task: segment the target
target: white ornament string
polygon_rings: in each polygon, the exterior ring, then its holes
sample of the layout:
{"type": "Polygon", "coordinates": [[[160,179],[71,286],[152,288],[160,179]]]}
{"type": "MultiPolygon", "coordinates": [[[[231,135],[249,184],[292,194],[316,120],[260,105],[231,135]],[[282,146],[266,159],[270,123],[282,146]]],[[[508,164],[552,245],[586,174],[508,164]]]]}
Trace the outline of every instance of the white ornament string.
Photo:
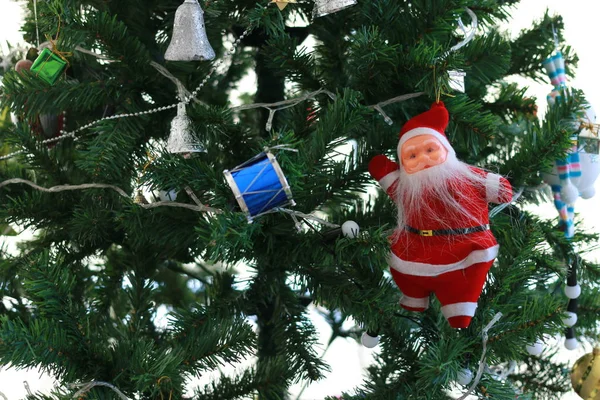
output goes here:
{"type": "MultiPolygon", "coordinates": [[[[472,26],[471,31],[467,34],[463,40],[451,48],[449,52],[455,52],[457,51],[469,43],[474,37],[478,27],[478,19],[475,13],[471,10],[469,8],[465,7],[466,12],[468,13],[472,20],[472,26]]],[[[459,25],[464,32],[466,31],[463,24],[461,19],[459,17],[459,25]]]]}
{"type": "Polygon", "coordinates": [[[81,387],[81,389],[75,393],[72,397],[72,399],[78,399],[94,387],[97,386],[107,387],[114,391],[122,400],[129,400],[117,387],[109,383],[101,381],[91,381],[91,382],[76,384],[70,384],[69,386],[73,388],[81,387]]]}
{"type": "Polygon", "coordinates": [[[555,48],[555,52],[559,52],[560,50],[560,43],[557,31],[553,23],[552,24],[552,29],[553,37],[555,48]]]}
{"type": "Polygon", "coordinates": [[[36,47],[40,48],[39,47],[40,45],[39,34],[38,18],[37,13],[37,0],[33,0],[34,16],[36,32],[36,47]]]}
{"type": "Polygon", "coordinates": [[[33,394],[30,388],[28,381],[23,381],[23,384],[27,393],[27,395],[33,397],[33,394]]]}
{"type": "Polygon", "coordinates": [[[392,98],[368,107],[373,109],[380,113],[384,119],[385,122],[389,125],[393,125],[393,120],[387,115],[383,109],[385,106],[396,103],[405,101],[414,98],[418,97],[425,94],[425,92],[415,92],[417,93],[412,93],[399,96],[392,98]]]}
{"type": "Polygon", "coordinates": [[[206,207],[198,198],[193,191],[188,185],[187,187],[186,185],[185,190],[188,195],[197,205],[202,207],[206,207]]]}
{"type": "Polygon", "coordinates": [[[296,213],[291,213],[289,214],[293,221],[297,231],[301,233],[303,228],[301,223],[298,219],[296,215],[296,213]]]}
{"type": "MultiPolygon", "coordinates": [[[[177,86],[177,90],[180,98],[186,97],[191,95],[191,94],[179,79],[178,79],[168,71],[165,67],[158,63],[153,61],[149,64],[157,70],[157,71],[170,80],[177,86]]],[[[193,99],[195,103],[200,104],[206,104],[202,102],[194,97],[193,99]]]]}
{"type": "MultiPolygon", "coordinates": [[[[0,183],[0,188],[13,184],[25,184],[37,190],[48,193],[55,193],[67,191],[98,189],[109,189],[130,200],[131,196],[126,193],[123,189],[117,186],[108,184],[93,183],[76,185],[60,185],[47,188],[38,185],[30,181],[18,178],[13,178],[0,183]]],[[[196,205],[171,201],[160,201],[148,204],[136,204],[145,209],[149,209],[161,207],[166,207],[183,208],[198,212],[207,212],[217,214],[223,213],[223,210],[203,205],[189,186],[184,188],[196,205]]],[[[334,224],[310,214],[306,214],[301,212],[283,208],[276,208],[264,213],[265,214],[280,212],[317,222],[325,226],[339,229],[340,225],[334,224]]]]}
{"type": "Polygon", "coordinates": [[[289,151],[298,153],[299,151],[290,146],[286,144],[279,144],[281,145],[271,146],[265,146],[263,149],[264,152],[268,152],[272,150],[278,150],[285,151],[289,151]]]}
{"type": "Polygon", "coordinates": [[[487,350],[488,336],[488,332],[498,321],[502,317],[502,313],[498,312],[487,325],[483,328],[482,333],[482,341],[483,347],[476,376],[472,384],[468,390],[460,397],[456,400],[463,400],[473,392],[479,383],[486,367],[485,359],[487,350]]]}
{"type": "MultiPolygon", "coordinates": [[[[467,45],[474,37],[478,27],[478,19],[476,15],[473,11],[466,7],[465,8],[466,12],[468,13],[472,20],[472,24],[471,31],[467,34],[463,40],[455,45],[445,52],[440,56],[435,59],[436,61],[444,59],[450,54],[459,50],[463,47],[467,45]]],[[[466,31],[462,22],[459,16],[458,21],[459,26],[465,33],[466,31]]]]}
{"type": "MultiPolygon", "coordinates": [[[[261,108],[269,109],[269,117],[265,129],[270,132],[274,114],[278,111],[295,106],[307,100],[315,98],[322,93],[327,94],[334,102],[337,98],[336,95],[324,88],[319,89],[319,90],[291,99],[273,103],[254,103],[233,107],[229,110],[236,111],[240,111],[261,108]]],[[[383,109],[385,106],[419,97],[425,94],[425,92],[416,92],[397,96],[367,107],[376,111],[384,118],[385,122],[392,126],[393,120],[387,115],[383,109]]]]}
{"type": "MultiPolygon", "coordinates": [[[[121,188],[117,186],[108,184],[92,183],[76,185],[59,185],[47,188],[38,185],[31,181],[19,178],[14,178],[0,182],[0,188],[13,184],[25,184],[37,190],[48,193],[54,193],[66,191],[97,189],[109,189],[114,191],[123,197],[130,199],[132,198],[121,188]]],[[[161,207],[167,207],[184,208],[199,212],[208,212],[218,214],[223,213],[223,210],[204,205],[197,197],[189,186],[185,186],[185,190],[196,205],[171,201],[160,201],[148,204],[138,204],[141,208],[149,209],[161,207]]],[[[278,212],[282,212],[297,217],[314,221],[322,225],[333,228],[339,228],[342,226],[327,221],[311,214],[307,214],[297,211],[284,208],[275,208],[262,214],[268,214],[278,212]]],[[[513,198],[510,203],[506,203],[498,206],[491,210],[489,215],[491,219],[509,205],[520,197],[523,192],[524,188],[520,188],[513,198]]],[[[274,150],[291,151],[297,152],[298,150],[289,147],[284,144],[270,147],[265,147],[264,151],[274,150]]]]}
{"type": "Polygon", "coordinates": [[[96,53],[90,50],[83,48],[80,46],[76,46],[75,49],[76,51],[93,56],[104,61],[109,62],[120,62],[120,60],[111,59],[101,54],[96,53]]]}
{"type": "Polygon", "coordinates": [[[322,93],[326,94],[334,101],[336,100],[336,96],[331,92],[323,88],[299,97],[274,103],[254,103],[231,108],[231,110],[246,110],[258,108],[266,108],[269,112],[269,116],[265,128],[265,130],[269,132],[272,127],[272,122],[276,112],[285,109],[296,106],[300,103],[313,98],[322,93]]]}
{"type": "Polygon", "coordinates": [[[460,28],[465,36],[465,38],[468,34],[468,33],[464,24],[462,21],[461,17],[458,17],[457,21],[460,28]]]}
{"type": "MultiPolygon", "coordinates": [[[[324,88],[318,90],[299,97],[273,103],[253,103],[229,108],[233,111],[240,111],[260,108],[264,108],[270,111],[268,122],[265,129],[270,132],[274,114],[278,111],[295,106],[300,103],[307,100],[316,98],[316,96],[322,93],[327,94],[334,102],[336,99],[336,95],[324,88]],[[280,107],[275,109],[272,107],[280,107]]],[[[395,97],[367,107],[378,111],[389,125],[393,125],[393,120],[386,114],[382,107],[395,103],[418,97],[425,94],[425,92],[416,92],[395,97]]],[[[157,71],[175,83],[179,91],[183,91],[189,96],[190,94],[181,81],[173,75],[162,65],[153,61],[149,64],[154,67],[157,71]]],[[[112,62],[119,62],[119,60],[113,60],[78,46],[75,50],[112,62]]],[[[194,101],[200,104],[204,103],[194,98],[194,101]]]]}
{"type": "Polygon", "coordinates": [[[519,189],[514,195],[510,202],[506,203],[504,203],[493,208],[489,213],[489,218],[493,218],[494,217],[503,210],[511,204],[515,202],[519,199],[522,194],[524,190],[524,187],[520,187],[519,189]]]}
{"type": "MultiPolygon", "coordinates": [[[[132,199],[123,189],[114,185],[107,184],[93,183],[74,185],[59,185],[48,188],[40,186],[28,180],[18,178],[14,178],[0,182],[0,188],[13,184],[25,184],[37,190],[48,193],[54,193],[66,191],[70,191],[96,189],[109,189],[130,200],[132,199]]],[[[184,208],[199,212],[222,213],[222,210],[206,206],[201,204],[197,205],[168,201],[161,201],[149,204],[138,204],[141,208],[149,209],[161,207],[171,207],[184,208]]]]}
{"type": "Polygon", "coordinates": [[[325,226],[333,228],[339,228],[342,226],[327,221],[310,214],[307,214],[293,210],[282,208],[278,208],[273,210],[270,212],[274,212],[278,211],[299,217],[317,222],[325,226]]]}
{"type": "MultiPolygon", "coordinates": [[[[183,92],[187,97],[191,94],[179,79],[174,76],[169,70],[162,65],[154,61],[150,61],[150,65],[154,68],[161,74],[173,82],[177,87],[179,93],[183,92]]],[[[121,62],[118,60],[112,59],[101,54],[96,53],[90,50],[78,46],[74,49],[77,51],[97,58],[107,62],[121,62]]],[[[193,100],[197,103],[202,104],[206,104],[195,98],[193,100]]]]}

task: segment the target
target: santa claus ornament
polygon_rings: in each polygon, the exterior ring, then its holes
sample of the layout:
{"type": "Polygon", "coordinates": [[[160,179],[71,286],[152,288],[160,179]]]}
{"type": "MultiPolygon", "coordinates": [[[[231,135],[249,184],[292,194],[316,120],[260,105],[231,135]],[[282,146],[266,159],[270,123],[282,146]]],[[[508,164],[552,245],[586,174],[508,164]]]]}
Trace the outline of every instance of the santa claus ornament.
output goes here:
{"type": "Polygon", "coordinates": [[[398,151],[400,165],[383,155],[375,156],[369,164],[369,172],[395,202],[398,208],[397,228],[391,238],[390,269],[394,280],[403,294],[399,304],[407,310],[421,312],[429,307],[430,294],[434,293],[442,305],[441,311],[453,328],[465,328],[469,326],[489,270],[498,253],[499,247],[490,229],[487,203],[509,203],[512,199],[512,188],[508,181],[500,176],[466,164],[458,160],[455,152],[445,135],[449,114],[442,101],[432,105],[430,110],[409,120],[401,130],[398,151]]]}

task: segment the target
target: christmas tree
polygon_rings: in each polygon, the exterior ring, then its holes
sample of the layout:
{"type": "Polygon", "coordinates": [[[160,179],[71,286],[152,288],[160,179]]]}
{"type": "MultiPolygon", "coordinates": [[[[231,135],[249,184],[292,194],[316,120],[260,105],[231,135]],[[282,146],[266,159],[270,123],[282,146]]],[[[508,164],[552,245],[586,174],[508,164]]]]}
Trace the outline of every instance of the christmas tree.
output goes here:
{"type": "Polygon", "coordinates": [[[346,399],[452,399],[452,390],[495,399],[553,399],[570,390],[569,366],[556,361],[553,348],[540,349],[549,336],[566,335],[568,347],[597,335],[599,269],[583,255],[597,238],[573,225],[571,202],[580,194],[563,175],[554,189],[561,220],[542,220],[524,208],[551,199],[542,177],[556,165],[576,172],[571,140],[584,130],[595,131],[593,121],[580,124],[587,107],[582,93],[568,87],[560,66],[551,72],[552,104],[542,121],[536,115],[535,101],[506,77],[517,75],[548,81],[541,62],[562,60],[571,74],[578,58],[562,40],[562,19],[546,14],[513,40],[496,26],[509,21],[514,0],[376,0],[272,0],[98,1],[32,0],[24,30],[27,42],[36,44],[3,78],[0,96],[5,117],[0,127],[3,142],[0,191],[2,224],[33,229],[36,235],[21,244],[17,255],[3,251],[0,272],[0,366],[37,367],[58,379],[52,396],[32,394],[31,398],[117,398],[116,387],[126,398],[285,399],[292,383],[311,383],[325,377],[329,369],[317,352],[318,337],[306,311],[312,303],[322,308],[333,331],[331,339],[352,338],[379,348],[374,363],[346,399]],[[460,164],[468,183],[457,185],[454,171],[444,183],[415,192],[418,179],[460,164]],[[191,379],[246,360],[252,364],[192,392],[185,388],[191,379]],[[256,91],[236,97],[232,94],[249,71],[256,73],[256,91]],[[439,269],[452,265],[453,280],[441,281],[439,269]],[[402,189],[415,195],[407,208],[402,189]],[[248,279],[237,275],[240,268],[250,269],[248,279]],[[458,206],[440,209],[445,200],[458,206]],[[422,286],[422,296],[411,293],[422,286]]]}

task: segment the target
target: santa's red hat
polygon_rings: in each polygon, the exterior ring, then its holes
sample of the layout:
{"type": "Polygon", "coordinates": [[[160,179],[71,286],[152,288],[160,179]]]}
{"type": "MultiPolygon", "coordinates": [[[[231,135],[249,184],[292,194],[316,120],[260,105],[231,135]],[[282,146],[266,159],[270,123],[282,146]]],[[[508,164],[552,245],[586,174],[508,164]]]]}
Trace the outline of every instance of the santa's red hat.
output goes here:
{"type": "Polygon", "coordinates": [[[429,134],[437,138],[448,151],[450,153],[455,154],[454,150],[450,144],[445,134],[445,131],[449,121],[449,114],[443,102],[440,101],[432,104],[429,110],[410,119],[402,128],[399,135],[400,139],[398,146],[399,151],[404,143],[411,138],[421,135],[429,134]]]}

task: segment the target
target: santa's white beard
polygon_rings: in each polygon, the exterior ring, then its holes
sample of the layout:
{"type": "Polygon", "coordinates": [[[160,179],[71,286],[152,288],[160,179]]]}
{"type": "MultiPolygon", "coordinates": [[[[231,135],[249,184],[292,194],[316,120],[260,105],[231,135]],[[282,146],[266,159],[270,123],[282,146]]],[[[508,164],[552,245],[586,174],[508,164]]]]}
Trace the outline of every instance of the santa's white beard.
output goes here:
{"type": "Polygon", "coordinates": [[[408,223],[408,213],[412,223],[423,229],[423,225],[418,223],[420,219],[437,220],[442,228],[458,228],[450,225],[458,219],[465,221],[464,227],[481,225],[483,223],[477,217],[472,215],[466,210],[465,205],[474,200],[464,194],[464,184],[471,184],[484,188],[491,183],[486,181],[486,177],[472,171],[469,165],[458,160],[454,154],[449,153],[444,163],[410,174],[401,167],[396,193],[396,201],[398,208],[398,214],[397,221],[399,229],[403,230],[408,223]],[[423,199],[437,199],[449,213],[444,220],[430,207],[430,203],[423,199]],[[456,217],[448,219],[448,215],[452,215],[456,217]]]}

